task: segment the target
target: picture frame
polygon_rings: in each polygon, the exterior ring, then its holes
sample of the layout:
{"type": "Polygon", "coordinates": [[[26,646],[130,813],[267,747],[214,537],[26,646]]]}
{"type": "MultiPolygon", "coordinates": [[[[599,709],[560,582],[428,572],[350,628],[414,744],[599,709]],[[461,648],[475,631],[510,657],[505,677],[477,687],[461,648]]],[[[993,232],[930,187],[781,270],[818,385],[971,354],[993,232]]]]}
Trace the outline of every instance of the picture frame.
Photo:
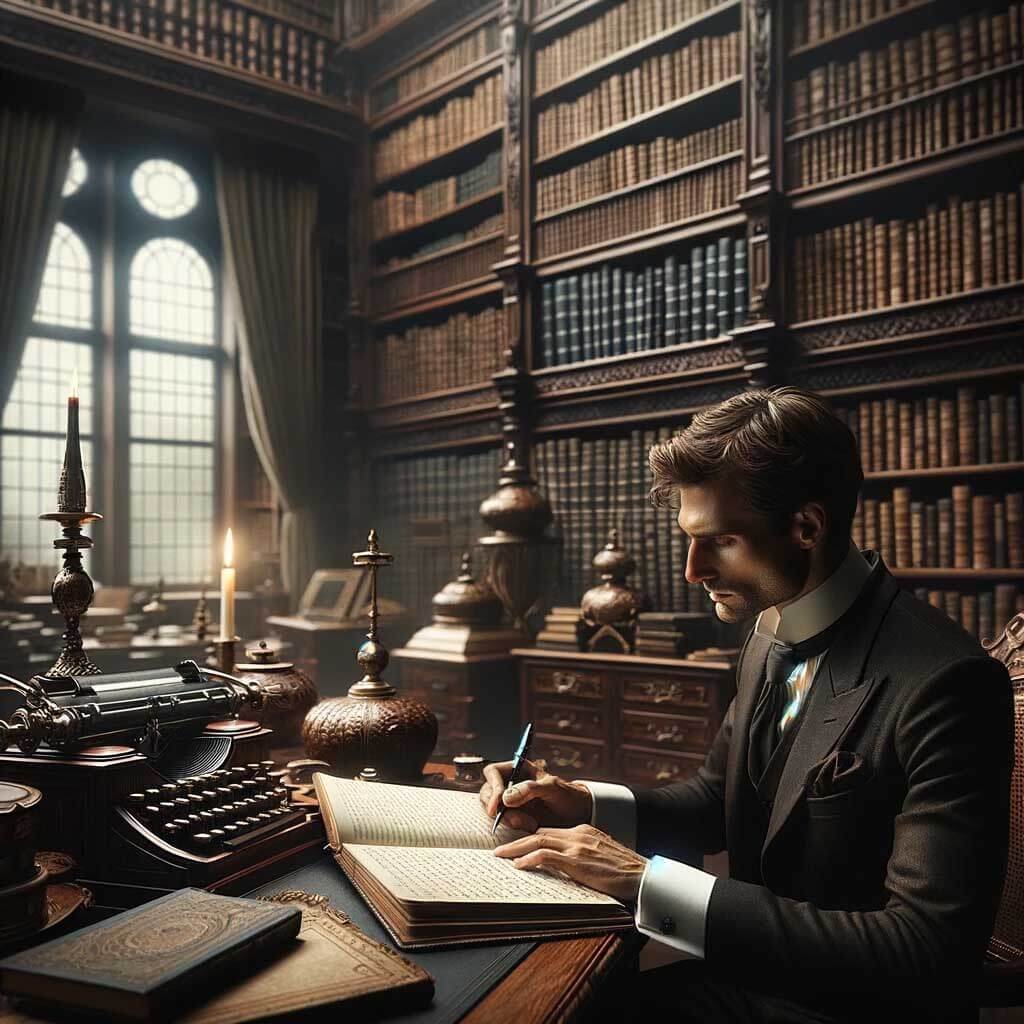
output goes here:
{"type": "Polygon", "coordinates": [[[368,576],[363,568],[332,568],[318,569],[313,572],[299,602],[297,613],[305,618],[328,621],[340,621],[350,618],[359,598],[360,592],[367,590],[368,576]]]}

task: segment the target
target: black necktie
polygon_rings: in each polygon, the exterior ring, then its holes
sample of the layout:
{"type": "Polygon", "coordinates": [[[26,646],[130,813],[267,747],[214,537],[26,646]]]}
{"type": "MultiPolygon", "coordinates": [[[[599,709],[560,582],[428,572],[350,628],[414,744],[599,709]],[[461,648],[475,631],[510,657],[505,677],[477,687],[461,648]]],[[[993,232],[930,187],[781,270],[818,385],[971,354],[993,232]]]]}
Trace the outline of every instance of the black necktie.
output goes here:
{"type": "Polygon", "coordinates": [[[792,673],[798,665],[823,652],[828,646],[835,631],[833,626],[812,637],[793,645],[774,639],[766,660],[765,681],[751,721],[748,758],[750,776],[756,787],[768,764],[780,738],[778,726],[789,696],[787,684],[792,673]]]}

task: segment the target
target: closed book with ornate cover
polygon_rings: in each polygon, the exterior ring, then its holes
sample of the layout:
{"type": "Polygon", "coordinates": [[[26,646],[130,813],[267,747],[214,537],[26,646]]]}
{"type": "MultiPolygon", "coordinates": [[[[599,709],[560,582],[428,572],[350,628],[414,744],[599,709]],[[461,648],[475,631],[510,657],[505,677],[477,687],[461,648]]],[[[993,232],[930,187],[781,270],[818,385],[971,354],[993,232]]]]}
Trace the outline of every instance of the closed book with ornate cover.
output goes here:
{"type": "Polygon", "coordinates": [[[318,773],[313,778],[330,845],[336,860],[396,942],[405,949],[557,935],[572,935],[631,928],[634,918],[621,902],[561,876],[515,868],[510,860],[494,857],[493,848],[524,834],[501,824],[496,835],[491,834],[492,824],[476,794],[342,779],[318,773]]]}
{"type": "Polygon", "coordinates": [[[176,1013],[215,984],[231,978],[298,934],[302,916],[299,906],[211,894],[197,889],[183,889],[101,922],[0,961],[0,987],[6,994],[73,1010],[99,1012],[114,1017],[141,1020],[155,1019],[176,1013]]]}

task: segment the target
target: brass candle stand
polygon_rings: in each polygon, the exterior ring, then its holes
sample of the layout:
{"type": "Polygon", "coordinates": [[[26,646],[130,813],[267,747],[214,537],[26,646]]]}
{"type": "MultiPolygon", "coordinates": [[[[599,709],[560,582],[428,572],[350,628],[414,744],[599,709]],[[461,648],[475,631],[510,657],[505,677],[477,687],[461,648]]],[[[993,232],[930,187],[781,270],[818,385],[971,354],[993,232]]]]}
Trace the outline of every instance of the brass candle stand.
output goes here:
{"type": "Polygon", "coordinates": [[[93,548],[93,540],[82,533],[82,527],[89,523],[103,520],[101,514],[86,511],[87,495],[81,456],[77,394],[69,397],[66,448],[58,492],[58,511],[39,515],[40,520],[58,522],[64,535],[53,542],[55,548],[63,551],[63,566],[56,575],[51,586],[51,599],[65,620],[66,629],[62,637],[64,646],[48,674],[56,676],[97,675],[101,671],[84,652],[79,622],[90,606],[94,596],[93,582],[83,567],[81,551],[93,548]]]}

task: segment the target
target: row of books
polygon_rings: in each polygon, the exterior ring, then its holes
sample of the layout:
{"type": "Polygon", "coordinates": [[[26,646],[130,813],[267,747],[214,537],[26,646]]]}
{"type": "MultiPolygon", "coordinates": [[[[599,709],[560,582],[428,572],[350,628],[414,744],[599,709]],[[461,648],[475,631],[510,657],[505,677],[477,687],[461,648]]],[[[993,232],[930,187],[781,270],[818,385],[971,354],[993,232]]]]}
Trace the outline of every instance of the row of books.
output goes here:
{"type": "Polygon", "coordinates": [[[790,46],[794,48],[821,41],[875,19],[900,10],[919,1],[917,0],[792,0],[788,13],[791,34],[790,46]]]}
{"type": "Polygon", "coordinates": [[[1024,451],[1024,425],[1020,416],[1024,405],[1024,383],[1013,393],[998,391],[979,397],[974,386],[958,387],[954,396],[933,394],[911,400],[899,400],[894,397],[864,400],[853,406],[836,408],[835,412],[850,428],[857,440],[864,472],[964,466],[1019,461],[1024,451]]]}
{"type": "Polygon", "coordinates": [[[707,611],[711,608],[702,587],[688,584],[684,577],[686,548],[672,509],[655,509],[647,498],[650,480],[646,453],[654,443],[668,438],[674,431],[667,426],[656,430],[635,430],[617,437],[554,437],[534,445],[534,465],[539,485],[551,503],[556,534],[563,541],[556,604],[577,605],[584,591],[599,582],[591,560],[607,540],[610,529],[618,529],[620,545],[636,559],[637,569],[627,582],[648,596],[650,609],[662,611],[707,611]]]}
{"type": "Polygon", "coordinates": [[[541,158],[630,119],[740,74],[739,32],[720,36],[700,36],[676,50],[648,58],[631,70],[612,73],[597,86],[573,100],[555,103],[541,110],[537,116],[537,155],[541,158]]]}
{"type": "Polygon", "coordinates": [[[397,16],[419,0],[365,0],[367,17],[371,25],[376,25],[397,16]]]}
{"type": "Polygon", "coordinates": [[[500,309],[488,308],[474,314],[459,312],[439,324],[414,326],[401,333],[389,334],[377,343],[376,378],[377,402],[394,402],[416,395],[472,384],[488,382],[491,376],[502,367],[504,343],[500,309]]]}
{"type": "Polygon", "coordinates": [[[999,584],[992,588],[987,588],[974,592],[964,592],[953,589],[939,589],[923,587],[912,588],[915,596],[941,610],[968,632],[984,641],[994,640],[1002,631],[1009,620],[1019,611],[1024,611],[1024,593],[1014,584],[999,584]]]}
{"type": "MultiPolygon", "coordinates": [[[[39,5],[138,36],[318,93],[325,92],[326,40],[324,36],[243,6],[220,0],[36,0],[39,5]]],[[[293,4],[285,4],[283,13],[287,18],[313,21],[312,15],[302,19],[293,4]]]]}
{"type": "Polygon", "coordinates": [[[1020,281],[1022,263],[1019,193],[1010,191],[977,198],[947,197],[943,208],[929,204],[923,217],[877,223],[867,218],[794,239],[794,305],[797,321],[883,308],[917,300],[943,298],[955,293],[1020,281]]]}
{"type": "Polygon", "coordinates": [[[502,180],[501,151],[496,149],[480,163],[458,174],[435,180],[412,191],[389,191],[373,199],[373,224],[376,237],[407,229],[437,217],[483,193],[499,188],[502,180]]]}
{"type": "Polygon", "coordinates": [[[596,245],[637,232],[705,216],[734,207],[743,183],[741,160],[737,159],[704,168],[681,177],[624,194],[618,194],[599,204],[570,210],[563,214],[535,224],[535,246],[538,259],[596,245]]]}
{"type": "Polygon", "coordinates": [[[1024,125],[1024,74],[1018,69],[1007,69],[998,76],[967,82],[955,91],[930,96],[860,119],[790,140],[786,152],[789,185],[793,188],[812,185],[943,152],[950,148],[1020,130],[1024,125]]]}
{"type": "Polygon", "coordinates": [[[1018,491],[1001,494],[975,494],[969,484],[953,485],[950,495],[931,501],[913,500],[910,486],[893,487],[891,499],[862,498],[855,515],[852,533],[855,542],[864,547],[880,550],[890,568],[1024,569],[1024,540],[1022,534],[1024,511],[1024,494],[1018,491]]]}
{"type": "Polygon", "coordinates": [[[542,288],[540,366],[545,367],[641,351],[722,336],[745,320],[747,288],[745,244],[726,235],[714,242],[667,255],[662,264],[636,267],[605,264],[595,270],[544,281],[542,288]]]}
{"type": "Polygon", "coordinates": [[[1024,53],[1021,26],[1023,4],[1018,2],[999,12],[967,12],[958,21],[923,29],[920,34],[902,39],[891,39],[884,48],[862,51],[850,62],[830,61],[791,82],[791,118],[787,129],[793,133],[883,106],[1019,61],[1024,53]]]}
{"type": "Polygon", "coordinates": [[[373,171],[376,181],[395,175],[412,166],[458,146],[500,123],[503,115],[503,93],[500,75],[492,75],[474,87],[470,94],[452,98],[434,114],[418,116],[394,129],[373,144],[373,171]]]}
{"type": "Polygon", "coordinates": [[[543,215],[566,206],[641,183],[716,157],[735,152],[742,147],[740,119],[731,120],[678,138],[661,136],[646,142],[625,145],[561,172],[541,178],[536,183],[536,214],[543,215]]]}
{"type": "Polygon", "coordinates": [[[497,51],[499,43],[499,32],[497,21],[489,21],[483,26],[463,36],[431,57],[416,63],[405,71],[389,79],[370,91],[370,112],[376,115],[401,102],[421,94],[437,83],[456,74],[464,68],[497,51]]]}
{"type": "MultiPolygon", "coordinates": [[[[722,5],[722,0],[625,0],[607,9],[597,17],[560,36],[538,50],[535,57],[535,87],[537,91],[546,90],[590,66],[715,7],[722,5]]],[[[733,6],[732,0],[727,0],[726,6],[733,6]]]]}
{"type": "MultiPolygon", "coordinates": [[[[498,487],[501,450],[497,446],[481,451],[426,455],[381,461],[374,472],[375,508],[379,510],[382,525],[378,528],[382,549],[395,554],[393,566],[380,575],[380,594],[398,600],[412,612],[418,625],[431,621],[431,597],[458,574],[461,552],[473,549],[473,545],[487,531],[479,517],[479,504],[498,487]]],[[[485,577],[480,557],[474,557],[473,568],[478,580],[485,577]]]]}
{"type": "Polygon", "coordinates": [[[479,244],[466,247],[380,278],[371,279],[370,286],[372,307],[375,314],[383,313],[398,305],[442,289],[447,289],[481,279],[491,278],[493,264],[501,259],[503,241],[500,235],[479,240],[479,244]]]}
{"type": "Polygon", "coordinates": [[[502,229],[503,219],[501,214],[494,214],[464,229],[436,237],[401,255],[393,257],[378,266],[376,270],[389,273],[417,262],[433,254],[440,253],[475,239],[491,235],[502,229]]]}

